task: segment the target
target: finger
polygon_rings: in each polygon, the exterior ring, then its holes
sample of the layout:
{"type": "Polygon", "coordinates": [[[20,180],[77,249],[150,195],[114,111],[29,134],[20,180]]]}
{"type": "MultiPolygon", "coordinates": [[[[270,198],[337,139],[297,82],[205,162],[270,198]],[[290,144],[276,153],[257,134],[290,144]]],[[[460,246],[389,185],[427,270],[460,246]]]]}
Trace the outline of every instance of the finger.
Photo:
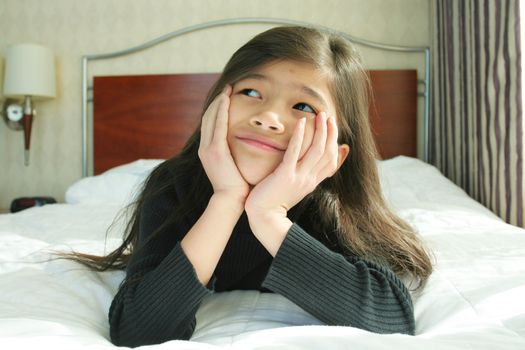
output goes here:
{"type": "Polygon", "coordinates": [[[214,133],[212,142],[226,142],[227,134],[228,130],[229,108],[230,101],[228,96],[224,96],[221,100],[220,104],[218,107],[216,120],[214,133]]]}
{"type": "Polygon", "coordinates": [[[200,144],[205,147],[209,146],[212,141],[215,127],[217,111],[219,107],[220,102],[223,98],[223,94],[227,92],[231,94],[231,88],[228,84],[223,90],[210,104],[204,114],[202,118],[201,125],[201,139],[200,144]]]}
{"type": "Polygon", "coordinates": [[[232,85],[228,84],[226,84],[223,90],[223,93],[229,97],[231,96],[232,90],[232,85]]]}
{"type": "Polygon", "coordinates": [[[289,142],[285,153],[283,157],[283,164],[295,170],[295,168],[299,159],[301,148],[303,141],[305,128],[306,118],[301,118],[296,124],[294,131],[291,138],[289,142]]]}
{"type": "Polygon", "coordinates": [[[206,147],[210,145],[212,140],[213,132],[215,125],[215,119],[211,116],[216,114],[217,104],[215,99],[208,107],[202,118],[201,125],[201,137],[200,146],[206,147]]]}
{"type": "Polygon", "coordinates": [[[308,171],[316,166],[322,157],[325,151],[327,136],[327,126],[326,113],[321,111],[316,117],[315,133],[313,139],[312,143],[307,151],[300,164],[300,168],[304,169],[308,171]]]}
{"type": "Polygon", "coordinates": [[[315,167],[313,171],[318,174],[319,177],[323,179],[327,177],[332,176],[337,169],[338,161],[338,153],[339,148],[338,141],[338,129],[334,115],[328,119],[327,126],[327,138],[326,143],[325,152],[322,158],[315,167]]]}

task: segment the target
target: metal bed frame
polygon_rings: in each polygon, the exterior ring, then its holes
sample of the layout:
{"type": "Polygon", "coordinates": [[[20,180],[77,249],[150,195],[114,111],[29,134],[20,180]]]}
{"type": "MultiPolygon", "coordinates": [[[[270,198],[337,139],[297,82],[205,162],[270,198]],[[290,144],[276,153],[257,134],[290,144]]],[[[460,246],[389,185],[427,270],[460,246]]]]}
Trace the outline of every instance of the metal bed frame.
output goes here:
{"type": "Polygon", "coordinates": [[[93,102],[88,96],[88,91],[92,91],[92,87],[88,87],[88,65],[90,61],[108,59],[123,56],[144,50],[179,36],[189,33],[214,27],[238,24],[270,24],[293,25],[312,27],[335,32],[342,36],[351,42],[375,49],[411,53],[424,53],[425,70],[424,79],[419,79],[418,82],[424,85],[424,91],[417,94],[424,98],[423,133],[424,157],[423,161],[428,162],[429,156],[428,138],[429,134],[430,82],[430,47],[417,47],[390,45],[374,42],[359,38],[353,36],[343,32],[334,31],[333,29],[315,24],[299,21],[275,18],[234,18],[207,22],[186,27],[164,35],[140,45],[123,50],[104,54],[90,54],[82,56],[82,177],[88,176],[88,115],[87,108],[88,102],[93,102]]]}

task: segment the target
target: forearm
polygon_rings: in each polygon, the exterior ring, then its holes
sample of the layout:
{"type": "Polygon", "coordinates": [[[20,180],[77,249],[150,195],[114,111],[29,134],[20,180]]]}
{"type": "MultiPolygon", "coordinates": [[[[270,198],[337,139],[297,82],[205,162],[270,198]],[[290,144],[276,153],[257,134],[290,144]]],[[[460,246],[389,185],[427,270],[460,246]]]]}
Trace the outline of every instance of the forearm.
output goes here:
{"type": "MultiPolygon", "coordinates": [[[[111,339],[115,344],[129,346],[159,343],[171,339],[188,339],[192,335],[195,324],[195,313],[203,298],[211,292],[205,288],[213,272],[242,210],[242,205],[235,206],[231,196],[212,196],[206,209],[196,223],[184,232],[175,232],[182,228],[178,226],[170,228],[140,249],[128,267],[128,274],[125,282],[114,299],[109,314],[111,339]],[[163,256],[162,252],[166,245],[170,245],[173,240],[172,234],[184,237],[170,250],[168,256],[163,256]]],[[[149,232],[154,229],[148,226],[148,222],[157,220],[157,215],[163,211],[163,207],[157,201],[155,206],[150,206],[143,220],[143,230],[149,232]],[[151,220],[147,220],[151,216],[151,220]]]]}
{"type": "Polygon", "coordinates": [[[242,199],[229,196],[225,194],[214,194],[211,198],[207,207],[199,219],[189,231],[181,242],[181,246],[186,256],[193,266],[200,282],[206,286],[209,282],[221,256],[230,237],[234,227],[242,214],[244,209],[242,199]]]}
{"type": "Polygon", "coordinates": [[[247,213],[251,230],[260,242],[271,255],[275,257],[290,228],[293,224],[286,215],[286,211],[281,211],[279,210],[274,212],[262,212],[248,211],[247,213]]]}
{"type": "Polygon", "coordinates": [[[136,273],[128,277],[113,301],[109,313],[110,333],[112,342],[117,345],[133,347],[148,344],[156,344],[172,339],[187,339],[192,335],[195,324],[195,313],[203,298],[210,293],[196,278],[193,268],[178,243],[170,253],[152,270],[148,272],[149,258],[137,263],[136,273]],[[133,282],[137,276],[144,276],[139,282],[133,282]]]}
{"type": "Polygon", "coordinates": [[[263,287],[267,288],[286,297],[319,319],[330,325],[343,325],[356,327],[379,333],[414,333],[414,319],[412,303],[407,289],[397,277],[388,269],[354,258],[345,258],[341,255],[333,252],[305,232],[298,225],[293,225],[281,246],[263,283],[263,287]]]}

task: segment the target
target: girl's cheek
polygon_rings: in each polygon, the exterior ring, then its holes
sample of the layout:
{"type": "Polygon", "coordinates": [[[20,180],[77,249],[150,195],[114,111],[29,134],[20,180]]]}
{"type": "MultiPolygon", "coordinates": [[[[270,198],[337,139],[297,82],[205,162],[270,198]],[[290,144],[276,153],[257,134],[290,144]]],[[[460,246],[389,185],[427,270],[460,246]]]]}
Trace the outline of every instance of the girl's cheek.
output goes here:
{"type": "Polygon", "coordinates": [[[240,116],[239,110],[236,103],[232,103],[233,101],[230,104],[228,112],[228,125],[231,126],[237,123],[238,122],[239,114],[240,116]]]}

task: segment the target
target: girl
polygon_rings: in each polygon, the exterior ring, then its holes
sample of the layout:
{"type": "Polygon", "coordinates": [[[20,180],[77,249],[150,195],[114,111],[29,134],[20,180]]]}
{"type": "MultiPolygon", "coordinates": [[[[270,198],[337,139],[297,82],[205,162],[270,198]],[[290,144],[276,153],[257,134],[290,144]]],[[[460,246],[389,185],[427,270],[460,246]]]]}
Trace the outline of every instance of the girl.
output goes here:
{"type": "Polygon", "coordinates": [[[326,324],[358,327],[374,332],[415,334],[414,315],[409,292],[398,277],[409,276],[424,282],[432,270],[429,258],[412,228],[389,210],[382,196],[376,166],[377,155],[368,119],[368,90],[367,76],[350,44],[339,36],[311,28],[299,27],[278,27],[259,34],[233,54],[219,79],[209,93],[200,125],[179,155],[163,163],[151,172],[137,201],[122,245],[106,257],[76,254],[76,259],[95,269],[126,269],[126,277],[112,303],[109,314],[111,340],[115,345],[132,346],[159,343],[174,339],[190,339],[195,327],[195,314],[203,298],[211,293],[242,289],[281,294],[326,324]]]}

